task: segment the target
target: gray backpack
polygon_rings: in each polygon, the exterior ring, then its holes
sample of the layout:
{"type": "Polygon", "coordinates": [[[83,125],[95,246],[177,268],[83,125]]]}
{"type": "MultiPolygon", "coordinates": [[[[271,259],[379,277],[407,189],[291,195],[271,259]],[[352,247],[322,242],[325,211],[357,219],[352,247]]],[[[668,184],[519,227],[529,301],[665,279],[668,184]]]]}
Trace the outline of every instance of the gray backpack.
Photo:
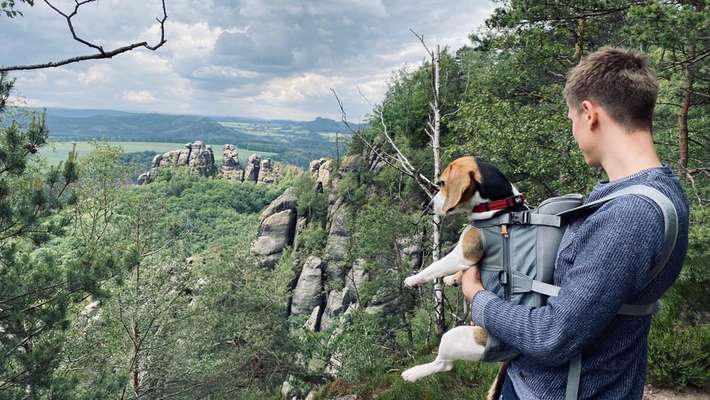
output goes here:
{"type": "MultiPolygon", "coordinates": [[[[480,267],[483,286],[499,296],[515,304],[523,304],[535,307],[543,306],[549,296],[557,296],[560,288],[552,284],[556,257],[560,241],[568,223],[581,215],[589,213],[607,202],[624,195],[641,195],[653,201],[662,212],[665,224],[665,240],[663,250],[659,255],[652,270],[646,280],[646,285],[658,275],[667,262],[675,246],[678,228],[677,213],[671,201],[659,191],[646,185],[634,185],[618,191],[596,201],[582,205],[582,195],[573,194],[547,199],[534,209],[520,212],[506,212],[498,214],[489,219],[471,222],[481,233],[485,257],[480,267]]],[[[506,361],[518,356],[516,350],[489,335],[482,361],[506,361]]],[[[577,400],[582,358],[578,355],[570,361],[565,400],[577,400]]],[[[650,315],[658,309],[656,303],[638,305],[624,304],[619,311],[619,315],[641,316],[650,315]]]]}

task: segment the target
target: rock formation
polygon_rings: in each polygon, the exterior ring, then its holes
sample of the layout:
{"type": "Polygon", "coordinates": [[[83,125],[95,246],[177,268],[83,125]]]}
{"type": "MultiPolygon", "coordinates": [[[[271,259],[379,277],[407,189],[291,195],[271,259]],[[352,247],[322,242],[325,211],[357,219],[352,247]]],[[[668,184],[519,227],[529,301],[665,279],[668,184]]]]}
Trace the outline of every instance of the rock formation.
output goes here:
{"type": "Polygon", "coordinates": [[[213,176],[216,172],[213,150],[211,146],[205,145],[202,141],[198,140],[193,143],[186,143],[183,149],[174,150],[154,157],[150,170],[142,174],[138,178],[138,183],[143,184],[150,183],[158,176],[160,168],[166,166],[189,167],[190,170],[201,176],[213,176]]]}
{"type": "MultiPolygon", "coordinates": [[[[293,278],[293,289],[289,309],[290,315],[307,317],[305,328],[314,331],[330,329],[338,325],[346,312],[359,307],[359,293],[370,275],[365,271],[365,260],[358,259],[353,262],[349,261],[349,252],[352,233],[350,227],[351,212],[341,197],[330,195],[325,230],[327,234],[321,255],[309,255],[300,260],[301,273],[293,278]]],[[[290,245],[298,249],[299,244],[298,235],[312,222],[307,215],[298,215],[295,189],[289,189],[272,203],[262,213],[262,220],[256,240],[252,245],[252,253],[256,255],[263,267],[272,268],[279,260],[284,248],[290,245]]],[[[336,162],[328,158],[313,161],[310,165],[309,172],[316,182],[315,190],[320,192],[337,187],[340,175],[353,172],[361,160],[355,155],[343,159],[340,170],[335,170],[336,162]]],[[[387,311],[394,309],[394,305],[386,298],[378,297],[372,310],[381,309],[387,311]]],[[[259,168],[262,171],[269,166],[260,159],[259,168]]],[[[253,160],[248,164],[256,166],[256,162],[253,160]]]]}
{"type": "Polygon", "coordinates": [[[296,201],[296,193],[294,188],[289,188],[280,196],[276,199],[262,212],[261,221],[258,232],[257,239],[252,245],[251,251],[260,259],[261,265],[267,268],[271,268],[277,263],[281,256],[283,249],[287,246],[291,246],[294,241],[297,216],[296,201]]]}
{"type": "Polygon", "coordinates": [[[323,261],[319,258],[315,256],[309,256],[304,264],[295,289],[294,289],[291,307],[291,315],[301,315],[303,314],[310,315],[316,307],[320,305],[323,287],[323,261]]]}
{"type": "Polygon", "coordinates": [[[198,175],[207,177],[219,174],[222,178],[239,182],[247,181],[268,184],[277,183],[281,177],[281,169],[269,158],[262,159],[258,154],[251,154],[244,169],[240,163],[237,148],[234,144],[225,144],[223,148],[223,161],[218,171],[216,166],[212,147],[198,140],[193,143],[187,143],[183,148],[156,155],[152,162],[150,170],[140,175],[137,180],[137,184],[146,184],[152,182],[159,174],[161,168],[166,166],[187,167],[198,175]]]}
{"type": "Polygon", "coordinates": [[[253,153],[249,158],[246,165],[244,179],[245,181],[258,182],[259,173],[261,162],[261,157],[253,153]]]}
{"type": "MultiPolygon", "coordinates": [[[[329,194],[325,221],[313,220],[311,215],[299,215],[295,190],[291,189],[278,198],[264,210],[258,236],[251,251],[258,256],[264,266],[272,266],[277,263],[286,246],[292,245],[295,274],[291,278],[291,297],[288,304],[289,315],[302,323],[303,330],[327,332],[328,348],[340,335],[347,331],[352,315],[358,312],[386,315],[399,312],[402,305],[398,287],[382,286],[375,288],[366,286],[371,285],[370,280],[381,276],[382,270],[367,271],[367,260],[360,258],[353,259],[351,246],[354,229],[353,223],[358,211],[337,194],[342,177],[362,169],[376,172],[384,166],[380,161],[363,156],[343,157],[338,168],[334,160],[327,158],[311,161],[308,172],[315,181],[314,191],[329,194]],[[300,233],[310,228],[318,229],[322,227],[326,233],[321,247],[309,253],[299,241],[300,233]],[[279,224],[275,224],[273,219],[278,217],[279,224]]],[[[397,246],[401,250],[402,264],[412,269],[420,269],[423,261],[423,236],[419,234],[397,239],[397,246]]],[[[336,350],[324,359],[299,361],[309,370],[318,371],[326,376],[337,377],[340,369],[343,355],[336,350]]],[[[290,382],[285,382],[285,390],[292,399],[303,399],[304,393],[295,393],[290,382]]],[[[268,166],[260,160],[256,176],[260,176],[268,166]]]]}
{"type": "Polygon", "coordinates": [[[223,162],[220,171],[223,178],[231,180],[243,181],[244,175],[244,171],[240,165],[238,152],[236,146],[232,144],[225,144],[223,148],[223,162]]]}

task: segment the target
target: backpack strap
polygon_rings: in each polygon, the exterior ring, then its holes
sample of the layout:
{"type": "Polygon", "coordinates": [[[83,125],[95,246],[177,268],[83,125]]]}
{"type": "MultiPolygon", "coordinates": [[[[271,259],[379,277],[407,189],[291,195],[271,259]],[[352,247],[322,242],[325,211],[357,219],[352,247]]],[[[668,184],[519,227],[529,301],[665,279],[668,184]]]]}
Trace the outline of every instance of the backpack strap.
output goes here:
{"type": "MultiPolygon", "coordinates": [[[[609,201],[624,195],[631,194],[640,195],[650,199],[659,207],[663,215],[664,223],[664,246],[655,261],[655,265],[648,275],[642,287],[646,287],[662,270],[668,262],[677,241],[678,227],[677,211],[670,199],[659,191],[649,186],[643,185],[634,185],[615,192],[598,200],[586,204],[557,214],[564,221],[580,212],[595,209],[609,201]]],[[[581,376],[581,354],[577,354],[570,362],[565,395],[565,400],[577,400],[581,376]]],[[[619,315],[636,316],[643,316],[652,314],[657,308],[657,302],[637,305],[633,304],[623,304],[618,313],[619,315]]],[[[556,286],[545,284],[549,286],[556,286]]]]}
{"type": "Polygon", "coordinates": [[[471,221],[473,225],[479,228],[484,228],[502,225],[540,225],[554,227],[561,227],[563,223],[561,217],[557,215],[545,214],[541,214],[528,211],[522,211],[518,212],[509,212],[500,214],[484,220],[471,221]]]}
{"type": "Polygon", "coordinates": [[[581,212],[596,209],[611,200],[628,194],[641,195],[651,200],[658,206],[662,213],[664,221],[664,245],[656,260],[655,265],[648,275],[642,287],[647,286],[661,271],[670,257],[677,241],[678,227],[678,219],[675,207],[668,197],[656,189],[646,185],[633,185],[615,192],[600,199],[566,211],[556,214],[562,219],[563,223],[568,222],[569,218],[576,216],[581,212]]]}

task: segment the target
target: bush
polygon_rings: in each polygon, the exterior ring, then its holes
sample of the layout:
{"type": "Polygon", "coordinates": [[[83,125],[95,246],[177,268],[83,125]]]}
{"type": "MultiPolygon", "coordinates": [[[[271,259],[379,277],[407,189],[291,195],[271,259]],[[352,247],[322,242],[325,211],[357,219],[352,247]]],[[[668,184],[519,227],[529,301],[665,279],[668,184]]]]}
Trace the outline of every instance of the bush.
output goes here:
{"type": "Polygon", "coordinates": [[[710,389],[710,376],[708,372],[710,368],[710,325],[689,325],[678,319],[677,315],[669,308],[661,312],[653,321],[649,341],[649,370],[648,375],[650,383],[679,390],[689,386],[705,389],[710,389]]]}

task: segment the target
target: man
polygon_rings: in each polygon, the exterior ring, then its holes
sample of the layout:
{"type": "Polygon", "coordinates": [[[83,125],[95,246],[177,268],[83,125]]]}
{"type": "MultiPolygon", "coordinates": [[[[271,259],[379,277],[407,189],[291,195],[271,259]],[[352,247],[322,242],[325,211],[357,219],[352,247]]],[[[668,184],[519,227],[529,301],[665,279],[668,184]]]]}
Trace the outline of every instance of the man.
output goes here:
{"type": "Polygon", "coordinates": [[[661,211],[651,200],[635,195],[625,195],[607,203],[570,224],[560,244],[555,267],[554,284],[561,287],[558,297],[550,298],[546,306],[535,308],[512,304],[483,289],[476,269],[470,269],[463,277],[462,290],[472,305],[473,322],[520,351],[520,356],[511,361],[503,387],[503,399],[564,399],[570,360],[581,354],[580,399],[642,399],[647,363],[648,337],[652,316],[622,316],[617,314],[623,303],[644,304],[655,302],[670,287],[679,274],[687,249],[688,203],[679,182],[670,169],[659,161],[652,138],[652,117],[657,95],[657,81],[646,57],[637,52],[613,48],[602,48],[585,58],[569,72],[564,92],[573,135],[589,166],[602,166],[609,179],[596,185],[586,201],[593,201],[626,187],[639,184],[651,186],[666,195],[677,209],[679,230],[675,248],[663,271],[645,287],[645,279],[664,243],[664,224],[661,211]]]}

